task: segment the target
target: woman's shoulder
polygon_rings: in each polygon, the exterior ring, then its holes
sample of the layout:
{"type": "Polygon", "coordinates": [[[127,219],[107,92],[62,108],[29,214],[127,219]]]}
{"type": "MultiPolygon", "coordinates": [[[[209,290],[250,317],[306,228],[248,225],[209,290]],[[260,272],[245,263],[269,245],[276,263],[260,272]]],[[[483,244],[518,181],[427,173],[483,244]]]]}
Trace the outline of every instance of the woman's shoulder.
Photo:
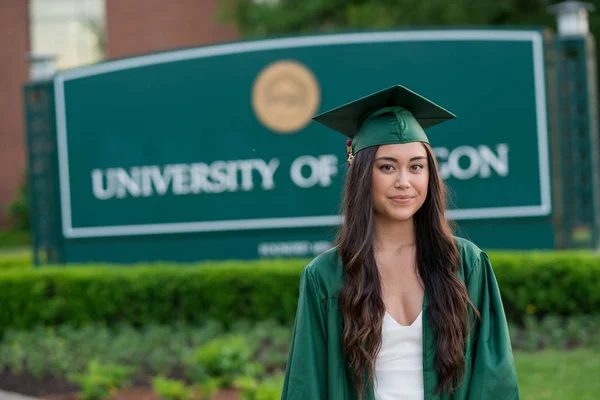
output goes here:
{"type": "Polygon", "coordinates": [[[461,266],[465,279],[467,279],[480,268],[482,259],[487,257],[486,253],[477,246],[476,244],[469,240],[464,238],[455,236],[454,239],[460,255],[460,260],[461,266]]]}
{"type": "Polygon", "coordinates": [[[337,297],[337,294],[341,288],[343,280],[343,269],[338,247],[335,246],[312,259],[305,268],[305,272],[311,276],[320,291],[324,297],[337,297]]]}
{"type": "Polygon", "coordinates": [[[477,256],[478,257],[483,251],[473,242],[467,239],[462,237],[454,236],[454,240],[461,254],[477,256]]]}

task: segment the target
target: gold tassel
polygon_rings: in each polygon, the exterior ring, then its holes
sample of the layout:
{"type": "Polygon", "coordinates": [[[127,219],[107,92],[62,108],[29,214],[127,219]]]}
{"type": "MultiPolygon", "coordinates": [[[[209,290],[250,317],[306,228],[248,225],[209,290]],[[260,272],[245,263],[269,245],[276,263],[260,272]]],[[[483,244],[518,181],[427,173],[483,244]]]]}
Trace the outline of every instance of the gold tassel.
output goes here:
{"type": "Polygon", "coordinates": [[[347,161],[350,166],[352,163],[353,158],[352,149],[352,142],[349,138],[346,142],[347,148],[347,153],[348,157],[347,161]]]}

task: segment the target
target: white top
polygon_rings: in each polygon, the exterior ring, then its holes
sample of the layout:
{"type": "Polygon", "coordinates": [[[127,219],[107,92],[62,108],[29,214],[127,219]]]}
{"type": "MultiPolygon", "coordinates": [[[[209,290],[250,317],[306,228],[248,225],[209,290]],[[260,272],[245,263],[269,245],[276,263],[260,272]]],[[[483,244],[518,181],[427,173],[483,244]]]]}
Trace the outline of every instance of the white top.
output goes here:
{"type": "Polygon", "coordinates": [[[374,387],[376,400],[424,400],[422,346],[422,310],[411,326],[402,326],[397,322],[385,311],[382,327],[382,345],[375,364],[375,378],[374,387]]]}

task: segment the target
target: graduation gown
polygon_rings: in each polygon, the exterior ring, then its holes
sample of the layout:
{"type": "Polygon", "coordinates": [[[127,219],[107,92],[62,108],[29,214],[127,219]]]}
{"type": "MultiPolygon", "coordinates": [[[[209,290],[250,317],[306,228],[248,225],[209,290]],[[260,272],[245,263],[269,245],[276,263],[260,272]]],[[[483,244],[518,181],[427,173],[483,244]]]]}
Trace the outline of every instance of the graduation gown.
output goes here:
{"type": "MultiPolygon", "coordinates": [[[[336,247],[317,257],[302,271],[298,303],[281,400],[357,400],[352,374],[346,363],[342,343],[342,317],[338,307],[338,295],[343,283],[341,259],[336,247]]],[[[476,319],[470,309],[471,321],[475,320],[465,348],[466,366],[464,378],[458,389],[450,396],[442,393],[435,395],[434,391],[437,381],[437,374],[433,366],[435,347],[433,332],[427,317],[428,298],[432,294],[425,292],[423,306],[423,364],[424,400],[471,400],[476,399],[515,400],[520,398],[507,323],[496,279],[488,256],[471,242],[461,238],[455,238],[460,254],[459,278],[465,283],[471,300],[481,315],[481,320],[476,319]]],[[[375,400],[372,382],[368,387],[366,400],[375,400]]]]}

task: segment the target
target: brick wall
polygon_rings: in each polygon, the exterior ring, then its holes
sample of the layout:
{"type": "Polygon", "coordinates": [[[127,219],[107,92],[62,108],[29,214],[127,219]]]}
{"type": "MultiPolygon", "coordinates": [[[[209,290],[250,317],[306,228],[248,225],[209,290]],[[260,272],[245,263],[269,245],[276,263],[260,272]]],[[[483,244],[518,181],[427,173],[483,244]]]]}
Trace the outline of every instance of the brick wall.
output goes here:
{"type": "MultiPolygon", "coordinates": [[[[233,26],[221,24],[218,20],[218,0],[106,0],[107,44],[107,57],[115,58],[177,48],[195,46],[225,41],[235,40],[239,35],[233,26]]],[[[17,196],[26,164],[25,131],[23,111],[22,85],[28,80],[29,69],[26,57],[30,50],[28,0],[0,0],[0,228],[6,227],[8,222],[5,211],[7,204],[17,196]]]]}
{"type": "Polygon", "coordinates": [[[0,228],[5,227],[8,223],[5,213],[6,205],[17,196],[18,190],[25,167],[26,158],[23,107],[22,86],[28,79],[28,69],[27,56],[29,52],[29,40],[28,1],[22,0],[0,0],[0,7],[0,228]]]}
{"type": "Polygon", "coordinates": [[[237,39],[237,33],[235,27],[222,24],[218,21],[218,6],[219,0],[116,0],[106,0],[107,40],[107,54],[108,58],[114,58],[184,47],[189,47],[237,39]]]}

